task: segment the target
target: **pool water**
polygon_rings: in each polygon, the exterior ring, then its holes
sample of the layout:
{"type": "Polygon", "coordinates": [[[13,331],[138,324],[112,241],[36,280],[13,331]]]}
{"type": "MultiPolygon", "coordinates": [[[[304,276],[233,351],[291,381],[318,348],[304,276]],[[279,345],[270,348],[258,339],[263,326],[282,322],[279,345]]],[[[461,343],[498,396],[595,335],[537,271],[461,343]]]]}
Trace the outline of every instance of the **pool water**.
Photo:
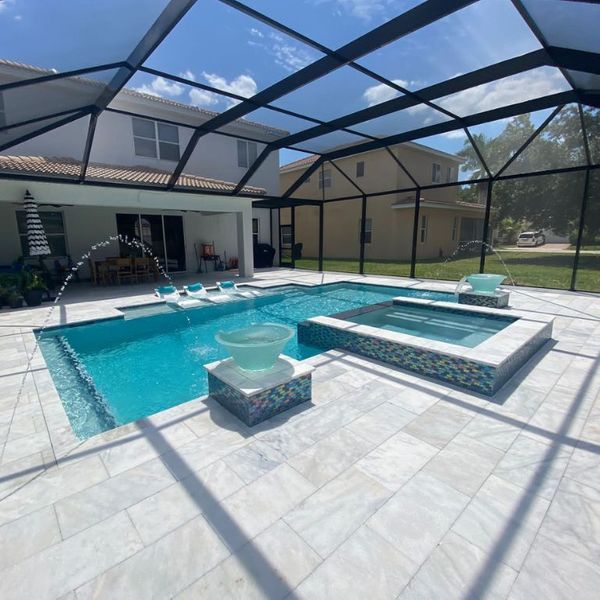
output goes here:
{"type": "Polygon", "coordinates": [[[363,313],[346,319],[355,323],[407,334],[471,348],[475,347],[512,323],[516,319],[509,317],[492,317],[425,306],[409,306],[401,304],[391,306],[363,313]]]}
{"type": "MultiPolygon", "coordinates": [[[[218,345],[215,339],[216,332],[241,328],[257,322],[270,322],[287,324],[296,329],[297,323],[315,316],[333,314],[388,300],[396,296],[419,297],[450,301],[455,297],[451,294],[362,284],[345,283],[312,287],[290,286],[273,289],[262,297],[202,308],[185,310],[161,308],[159,315],[140,308],[140,318],[131,318],[136,311],[128,310],[128,318],[105,320],[90,324],[49,330],[38,335],[41,349],[74,431],[78,437],[84,438],[155,413],[208,393],[207,377],[202,365],[227,357],[226,350],[218,345]]],[[[296,359],[304,359],[324,351],[298,343],[297,334],[285,346],[284,353],[296,359]]]]}

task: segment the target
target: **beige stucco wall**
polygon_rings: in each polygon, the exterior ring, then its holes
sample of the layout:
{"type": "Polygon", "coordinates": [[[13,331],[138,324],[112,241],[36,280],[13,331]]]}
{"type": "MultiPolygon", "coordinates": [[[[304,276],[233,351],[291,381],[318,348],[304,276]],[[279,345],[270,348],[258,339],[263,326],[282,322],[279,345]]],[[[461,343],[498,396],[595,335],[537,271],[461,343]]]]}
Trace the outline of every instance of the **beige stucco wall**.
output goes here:
{"type": "MultiPolygon", "coordinates": [[[[366,193],[376,193],[382,191],[415,187],[413,182],[384,149],[380,149],[336,160],[335,164],[366,193]],[[361,161],[365,163],[364,177],[356,178],[356,164],[361,161]]],[[[441,183],[447,183],[447,168],[452,167],[452,181],[456,181],[460,163],[458,159],[440,152],[413,144],[403,144],[392,147],[392,150],[420,186],[432,184],[432,164],[436,163],[441,165],[441,183]]],[[[331,171],[332,186],[325,189],[325,199],[355,195],[360,193],[355,186],[331,165],[325,164],[324,168],[331,171]]],[[[308,181],[303,183],[291,197],[322,200],[322,190],[318,188],[319,176],[315,171],[308,181]]],[[[304,168],[280,174],[281,188],[282,193],[292,185],[301,174],[304,168]]],[[[456,190],[449,189],[429,190],[428,195],[430,199],[447,198],[449,194],[456,196],[456,190]]]]}
{"type": "MultiPolygon", "coordinates": [[[[371,198],[368,202],[367,218],[372,220],[372,242],[365,245],[365,259],[370,260],[410,260],[411,254],[414,208],[393,209],[388,198],[371,198]]],[[[324,258],[358,258],[359,254],[360,200],[326,203],[324,215],[324,258]]],[[[425,207],[420,210],[420,218],[425,215],[428,219],[426,242],[421,242],[419,231],[417,246],[418,258],[431,258],[450,255],[456,250],[459,238],[461,219],[466,217],[483,218],[483,211],[463,210],[451,210],[425,207]],[[453,219],[457,217],[456,239],[452,240],[453,219]]],[[[296,234],[295,241],[303,243],[303,257],[318,257],[318,207],[313,207],[296,208],[296,234]]],[[[290,222],[289,208],[282,211],[282,223],[290,222]]]]}
{"type": "MultiPolygon", "coordinates": [[[[365,259],[370,260],[410,260],[414,218],[414,207],[392,208],[395,203],[416,198],[414,192],[369,197],[367,204],[367,217],[372,223],[372,242],[365,245],[365,259]]],[[[427,207],[427,201],[439,200],[451,203],[458,200],[458,187],[422,190],[420,216],[428,219],[427,238],[423,243],[418,236],[417,250],[419,258],[431,258],[450,255],[456,250],[460,235],[460,220],[466,217],[483,218],[483,207],[479,210],[459,208],[427,207]],[[453,220],[458,217],[456,239],[452,240],[453,220]]],[[[360,250],[359,235],[361,212],[361,199],[327,202],[324,206],[324,258],[358,258],[360,250]]],[[[415,186],[384,149],[341,159],[335,163],[366,193],[415,186]],[[355,178],[357,161],[365,161],[365,177],[355,178]]],[[[452,167],[452,180],[456,180],[459,162],[449,156],[410,144],[397,146],[392,149],[420,185],[432,184],[432,163],[441,164],[442,183],[447,181],[447,168],[452,167]]],[[[296,207],[296,230],[295,241],[303,243],[303,256],[315,258],[318,254],[318,207],[296,207]]],[[[332,176],[332,186],[326,189],[326,199],[358,194],[356,187],[329,165],[332,176]]],[[[295,197],[322,200],[322,191],[318,186],[318,173],[314,173],[308,182],[300,186],[295,197]]],[[[281,189],[285,190],[300,176],[302,170],[281,174],[281,189]]],[[[282,223],[291,223],[290,209],[282,209],[282,223]]]]}

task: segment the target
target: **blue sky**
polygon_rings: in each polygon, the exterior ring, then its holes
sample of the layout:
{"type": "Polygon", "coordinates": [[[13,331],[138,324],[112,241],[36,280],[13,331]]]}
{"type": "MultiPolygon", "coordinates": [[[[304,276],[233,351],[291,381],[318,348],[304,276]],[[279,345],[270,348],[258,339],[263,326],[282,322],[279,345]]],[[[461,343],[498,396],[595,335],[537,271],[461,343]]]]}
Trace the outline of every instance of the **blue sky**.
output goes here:
{"type": "MultiPolygon", "coordinates": [[[[321,53],[215,0],[199,0],[150,58],[146,65],[248,97],[322,57],[321,53]]],[[[77,0],[0,0],[0,57],[62,70],[122,60],[167,2],[163,0],[77,0]]],[[[412,91],[443,80],[539,48],[539,44],[509,0],[482,0],[424,29],[411,34],[358,61],[362,64],[412,91]]],[[[418,0],[245,0],[248,5],[334,49],[418,4],[418,0]]],[[[280,99],[274,104],[326,121],[400,95],[395,90],[349,67],[345,67],[280,99]]],[[[540,69],[441,100],[441,104],[461,115],[566,89],[564,79],[556,69],[540,69]]],[[[130,83],[133,88],[216,111],[227,110],[234,100],[163,79],[138,73],[130,83]]],[[[419,106],[355,127],[361,132],[378,136],[389,135],[445,120],[442,114],[419,106]]],[[[286,117],[274,111],[263,110],[249,114],[247,118],[296,133],[312,125],[308,121],[286,117]]],[[[463,137],[455,132],[430,140],[439,149],[453,153],[462,147],[463,137]]],[[[317,151],[354,140],[342,133],[304,144],[307,149],[317,151]]],[[[297,157],[283,151],[282,162],[297,157]]]]}

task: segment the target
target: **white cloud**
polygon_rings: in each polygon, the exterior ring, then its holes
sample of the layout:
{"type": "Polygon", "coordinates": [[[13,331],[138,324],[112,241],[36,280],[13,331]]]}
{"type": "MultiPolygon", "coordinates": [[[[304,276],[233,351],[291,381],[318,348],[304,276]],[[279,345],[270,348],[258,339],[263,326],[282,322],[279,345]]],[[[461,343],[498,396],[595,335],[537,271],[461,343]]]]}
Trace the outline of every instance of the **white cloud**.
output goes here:
{"type": "MultiPolygon", "coordinates": [[[[369,87],[363,92],[363,98],[369,107],[373,106],[394,98],[400,95],[398,91],[385,84],[380,84],[369,87]]],[[[397,85],[403,87],[407,87],[407,82],[400,79],[391,80],[397,85]]]]}
{"type": "Polygon", "coordinates": [[[313,0],[316,5],[320,4],[329,3],[334,5],[337,14],[348,14],[365,22],[370,22],[376,17],[385,17],[389,9],[395,9],[395,13],[403,12],[403,2],[398,0],[313,0]]]}
{"type": "Polygon", "coordinates": [[[270,33],[269,37],[272,41],[270,51],[275,57],[275,62],[289,72],[293,72],[301,69],[314,61],[314,55],[303,48],[297,47],[278,34],[274,33],[270,33]]]}
{"type": "Polygon", "coordinates": [[[303,68],[315,60],[316,55],[307,49],[293,44],[290,39],[275,32],[270,32],[266,34],[255,28],[249,30],[251,38],[246,42],[250,46],[263,49],[266,53],[274,57],[275,63],[284,69],[289,72],[294,72],[303,68]]]}
{"type": "Polygon", "coordinates": [[[435,101],[439,105],[460,116],[464,116],[489,110],[545,96],[569,89],[568,84],[558,69],[543,67],[497,81],[475,87],[446,97],[435,101]]]}
{"type": "MultiPolygon", "coordinates": [[[[244,97],[250,97],[256,94],[257,90],[257,85],[255,81],[251,76],[244,74],[238,76],[228,81],[226,78],[216,74],[203,72],[202,77],[208,85],[219,90],[229,92],[244,97]]],[[[225,97],[209,91],[196,88],[192,88],[189,92],[189,98],[192,105],[200,107],[205,107],[214,106],[220,103],[226,108],[230,108],[239,103],[239,100],[225,97]]],[[[196,80],[194,73],[188,70],[183,76],[194,81],[196,80]]]]}
{"type": "Polygon", "coordinates": [[[149,84],[144,84],[141,86],[133,89],[139,92],[161,97],[168,96],[175,97],[179,96],[183,93],[184,88],[181,84],[174,82],[168,82],[165,78],[158,76],[153,79],[149,84]]]}
{"type": "Polygon", "coordinates": [[[15,5],[15,0],[0,0],[0,13],[7,11],[7,10],[15,5]]]}
{"type": "Polygon", "coordinates": [[[463,129],[460,129],[456,130],[447,132],[440,134],[444,137],[448,139],[461,139],[466,137],[466,133],[463,129]]]}
{"type": "Polygon", "coordinates": [[[218,102],[218,98],[215,94],[198,88],[194,88],[189,91],[189,96],[190,102],[193,106],[202,107],[207,107],[215,104],[218,102]]]}
{"type": "Polygon", "coordinates": [[[209,85],[218,89],[233,93],[247,98],[256,94],[257,90],[257,85],[255,81],[251,76],[243,74],[229,81],[227,81],[224,77],[214,74],[203,72],[203,76],[209,85]]]}
{"type": "Polygon", "coordinates": [[[180,72],[180,77],[193,81],[195,81],[195,77],[194,73],[190,70],[189,69],[185,71],[181,73],[180,72]]]}

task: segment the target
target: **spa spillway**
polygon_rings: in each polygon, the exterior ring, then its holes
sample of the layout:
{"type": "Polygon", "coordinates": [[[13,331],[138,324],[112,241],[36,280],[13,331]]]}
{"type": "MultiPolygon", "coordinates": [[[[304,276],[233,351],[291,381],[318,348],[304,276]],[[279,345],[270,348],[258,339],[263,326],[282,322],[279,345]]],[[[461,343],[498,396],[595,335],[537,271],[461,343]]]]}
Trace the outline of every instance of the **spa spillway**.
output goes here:
{"type": "Polygon", "coordinates": [[[227,332],[222,331],[216,334],[215,339],[228,350],[239,368],[250,371],[260,371],[272,368],[286,344],[294,334],[294,330],[284,325],[269,323],[263,323],[227,332]]]}

